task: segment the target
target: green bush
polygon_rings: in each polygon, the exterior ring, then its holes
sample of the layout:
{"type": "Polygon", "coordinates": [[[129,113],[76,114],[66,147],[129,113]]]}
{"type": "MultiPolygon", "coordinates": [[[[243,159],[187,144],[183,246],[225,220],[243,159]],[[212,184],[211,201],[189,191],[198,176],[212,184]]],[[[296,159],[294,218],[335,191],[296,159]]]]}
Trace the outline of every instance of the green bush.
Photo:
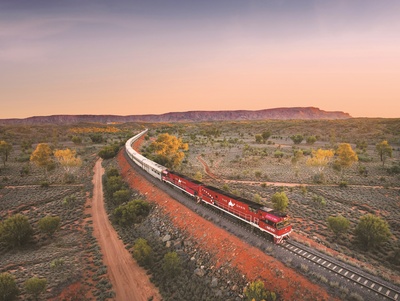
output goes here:
{"type": "Polygon", "coordinates": [[[56,216],[46,216],[39,220],[38,225],[40,231],[52,237],[57,230],[59,229],[60,225],[60,217],[56,216]]]}
{"type": "Polygon", "coordinates": [[[19,293],[19,290],[16,283],[14,276],[6,272],[0,274],[0,301],[10,301],[15,300],[19,293]]]}
{"type": "Polygon", "coordinates": [[[140,222],[149,214],[150,210],[150,205],[142,200],[133,200],[124,205],[117,207],[114,211],[114,218],[115,222],[121,226],[127,226],[135,224],[140,222]]]}
{"type": "Polygon", "coordinates": [[[32,277],[25,282],[25,289],[29,295],[30,294],[35,298],[33,299],[38,300],[39,295],[43,292],[44,292],[47,284],[47,280],[44,278],[41,279],[37,277],[32,277]]]}
{"type": "Polygon", "coordinates": [[[152,249],[148,244],[146,239],[140,238],[135,241],[133,249],[133,255],[134,257],[140,264],[145,265],[149,263],[151,261],[152,249]]]}
{"type": "Polygon", "coordinates": [[[6,246],[6,247],[13,248],[22,246],[28,243],[31,239],[33,235],[33,230],[29,222],[27,217],[20,214],[15,215],[10,217],[6,219],[0,223],[0,243],[6,246]]]}
{"type": "Polygon", "coordinates": [[[175,252],[169,252],[165,254],[163,262],[163,270],[166,275],[173,278],[174,277],[180,274],[181,270],[181,261],[177,253],[175,252]]]}

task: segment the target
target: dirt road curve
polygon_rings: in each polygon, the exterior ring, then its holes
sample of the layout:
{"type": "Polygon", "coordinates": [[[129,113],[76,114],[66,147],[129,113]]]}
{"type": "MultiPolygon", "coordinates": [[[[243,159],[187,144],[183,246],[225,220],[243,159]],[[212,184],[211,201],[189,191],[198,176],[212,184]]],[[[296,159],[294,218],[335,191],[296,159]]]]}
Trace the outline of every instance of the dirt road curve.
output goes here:
{"type": "Polygon", "coordinates": [[[113,286],[113,289],[116,294],[115,300],[128,301],[146,301],[153,296],[153,300],[162,300],[158,291],[150,281],[146,273],[133,259],[121,240],[118,239],[118,235],[112,226],[105,211],[102,186],[102,177],[104,170],[101,165],[102,160],[100,159],[95,163],[93,182],[94,183],[93,196],[91,212],[93,220],[94,235],[98,241],[103,255],[103,260],[108,270],[108,275],[113,286]]]}

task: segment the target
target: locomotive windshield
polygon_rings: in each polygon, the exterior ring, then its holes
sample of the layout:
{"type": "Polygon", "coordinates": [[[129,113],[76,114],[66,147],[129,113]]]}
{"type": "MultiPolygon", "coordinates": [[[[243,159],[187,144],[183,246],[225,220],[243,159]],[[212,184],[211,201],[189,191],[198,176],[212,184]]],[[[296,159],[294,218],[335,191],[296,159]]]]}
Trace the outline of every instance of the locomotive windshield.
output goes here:
{"type": "Polygon", "coordinates": [[[276,224],[276,228],[279,230],[289,226],[290,225],[290,221],[288,219],[283,221],[282,221],[276,224]]]}

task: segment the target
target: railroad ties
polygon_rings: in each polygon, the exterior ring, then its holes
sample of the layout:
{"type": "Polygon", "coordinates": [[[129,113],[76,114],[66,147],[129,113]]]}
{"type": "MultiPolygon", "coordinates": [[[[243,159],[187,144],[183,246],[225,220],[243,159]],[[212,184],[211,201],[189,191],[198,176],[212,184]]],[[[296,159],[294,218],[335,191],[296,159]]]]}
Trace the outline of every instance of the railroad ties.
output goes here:
{"type": "Polygon", "coordinates": [[[312,252],[312,250],[308,249],[307,250],[301,245],[297,243],[293,242],[286,242],[282,247],[310,262],[316,264],[353,282],[379,295],[384,297],[388,300],[400,301],[400,293],[399,289],[394,288],[379,282],[366,274],[356,271],[344,265],[334,261],[330,258],[321,254],[312,252]]]}

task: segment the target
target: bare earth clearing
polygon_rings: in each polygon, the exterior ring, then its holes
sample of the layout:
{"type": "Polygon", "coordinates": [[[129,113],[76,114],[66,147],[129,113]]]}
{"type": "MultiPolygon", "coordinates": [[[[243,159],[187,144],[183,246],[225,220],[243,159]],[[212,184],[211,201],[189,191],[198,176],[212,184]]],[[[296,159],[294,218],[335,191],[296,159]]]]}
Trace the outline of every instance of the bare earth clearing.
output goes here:
{"type": "Polygon", "coordinates": [[[92,211],[94,234],[101,248],[104,262],[108,269],[108,274],[113,285],[113,289],[116,294],[115,300],[143,301],[153,297],[153,300],[162,300],[155,286],[150,282],[145,270],[138,266],[138,264],[133,260],[131,255],[122,242],[110,222],[104,207],[104,203],[102,185],[102,177],[104,170],[101,165],[101,159],[96,162],[94,169],[94,175],[93,179],[94,187],[92,205],[92,211]]]}

